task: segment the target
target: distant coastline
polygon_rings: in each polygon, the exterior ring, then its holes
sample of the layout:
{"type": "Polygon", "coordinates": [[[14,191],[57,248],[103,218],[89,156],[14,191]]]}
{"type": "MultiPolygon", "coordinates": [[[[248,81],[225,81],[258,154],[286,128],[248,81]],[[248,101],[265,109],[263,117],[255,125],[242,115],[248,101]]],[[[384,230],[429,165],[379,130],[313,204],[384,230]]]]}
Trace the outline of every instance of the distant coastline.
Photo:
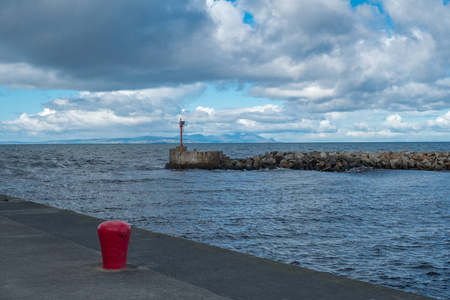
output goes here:
{"type": "MultiPolygon", "coordinates": [[[[113,138],[109,139],[105,138],[85,139],[57,140],[34,142],[28,142],[12,141],[0,142],[0,144],[164,144],[179,143],[180,139],[179,136],[171,137],[147,136],[141,136],[143,137],[125,138],[113,138]]],[[[272,138],[267,139],[255,134],[241,133],[236,133],[234,134],[226,134],[218,136],[210,135],[205,136],[201,134],[184,135],[184,141],[187,143],[279,143],[272,138]]]]}
{"type": "MultiPolygon", "coordinates": [[[[330,141],[313,141],[291,142],[284,142],[278,141],[273,138],[265,138],[259,135],[244,133],[237,133],[233,134],[227,134],[216,136],[212,135],[192,134],[183,135],[183,140],[184,144],[322,144],[400,144],[443,144],[450,143],[450,141],[330,141]]],[[[93,144],[179,144],[180,140],[179,136],[170,137],[152,136],[139,136],[141,137],[123,138],[105,138],[57,140],[37,141],[0,141],[0,145],[18,145],[37,144],[50,145],[93,144]]],[[[450,145],[449,148],[443,151],[450,151],[450,145]]]]}

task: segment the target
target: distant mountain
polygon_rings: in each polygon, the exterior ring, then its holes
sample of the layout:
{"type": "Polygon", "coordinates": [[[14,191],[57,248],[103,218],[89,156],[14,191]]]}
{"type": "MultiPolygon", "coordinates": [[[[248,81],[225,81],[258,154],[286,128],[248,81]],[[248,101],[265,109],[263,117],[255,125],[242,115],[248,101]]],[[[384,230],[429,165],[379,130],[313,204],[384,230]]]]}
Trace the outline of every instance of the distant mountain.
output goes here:
{"type": "MultiPolygon", "coordinates": [[[[179,136],[173,137],[142,136],[144,137],[126,138],[102,139],[84,139],[62,140],[55,140],[43,142],[39,142],[39,144],[134,144],[157,143],[179,143],[180,141],[179,136]]],[[[267,139],[255,134],[241,133],[236,133],[232,135],[228,134],[217,136],[210,135],[206,136],[201,134],[183,135],[183,142],[188,143],[278,143],[273,138],[267,139]]],[[[34,143],[20,142],[0,142],[0,144],[32,144],[34,143]]]]}
{"type": "MultiPolygon", "coordinates": [[[[232,135],[228,134],[219,136],[215,136],[211,135],[206,136],[199,134],[183,136],[183,140],[186,140],[186,142],[195,143],[277,143],[273,138],[267,139],[255,134],[241,133],[236,133],[232,135]]],[[[178,136],[176,142],[179,140],[178,136]]]]}

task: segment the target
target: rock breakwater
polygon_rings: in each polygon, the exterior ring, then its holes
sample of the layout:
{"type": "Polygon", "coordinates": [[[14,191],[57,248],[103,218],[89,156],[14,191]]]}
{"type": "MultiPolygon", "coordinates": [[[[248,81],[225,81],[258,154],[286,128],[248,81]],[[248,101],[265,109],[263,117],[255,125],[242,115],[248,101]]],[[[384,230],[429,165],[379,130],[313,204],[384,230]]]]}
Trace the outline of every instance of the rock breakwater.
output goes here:
{"type": "Polygon", "coordinates": [[[250,158],[240,159],[234,159],[224,156],[218,169],[247,170],[272,169],[279,168],[336,172],[342,172],[358,168],[389,169],[412,169],[434,171],[446,171],[450,170],[450,152],[435,151],[433,152],[411,152],[406,150],[398,152],[365,152],[360,150],[353,152],[330,152],[326,151],[322,152],[313,151],[308,153],[275,151],[262,154],[250,158]]]}

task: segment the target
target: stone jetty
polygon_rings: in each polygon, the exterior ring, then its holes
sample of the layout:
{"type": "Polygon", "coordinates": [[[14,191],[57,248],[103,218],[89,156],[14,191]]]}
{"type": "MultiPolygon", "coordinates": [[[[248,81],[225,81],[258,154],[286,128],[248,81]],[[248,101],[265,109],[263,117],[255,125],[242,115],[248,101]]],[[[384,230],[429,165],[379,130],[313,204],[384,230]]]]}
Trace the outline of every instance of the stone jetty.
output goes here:
{"type": "Polygon", "coordinates": [[[309,170],[333,172],[342,172],[357,168],[388,169],[411,169],[433,171],[446,171],[450,170],[450,152],[433,151],[435,152],[411,152],[406,150],[398,152],[365,152],[360,150],[353,152],[330,152],[326,151],[322,152],[313,151],[308,153],[275,151],[244,159],[232,159],[223,155],[221,160],[221,164],[216,167],[220,169],[245,170],[252,170],[281,168],[303,170],[309,170]]]}

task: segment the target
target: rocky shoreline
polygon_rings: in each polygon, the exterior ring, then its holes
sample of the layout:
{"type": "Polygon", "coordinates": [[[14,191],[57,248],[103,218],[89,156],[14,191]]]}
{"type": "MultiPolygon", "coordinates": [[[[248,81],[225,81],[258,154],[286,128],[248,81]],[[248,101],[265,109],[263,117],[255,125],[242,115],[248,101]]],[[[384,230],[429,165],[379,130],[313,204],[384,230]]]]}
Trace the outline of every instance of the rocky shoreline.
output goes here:
{"type": "Polygon", "coordinates": [[[275,151],[244,159],[232,159],[224,155],[218,169],[245,170],[274,169],[279,168],[303,170],[310,170],[330,172],[342,172],[359,168],[386,169],[411,169],[433,171],[446,171],[450,170],[450,152],[443,152],[439,151],[429,152],[411,152],[406,150],[398,152],[365,152],[360,150],[353,152],[330,152],[326,151],[322,152],[313,151],[308,153],[275,151]]]}

